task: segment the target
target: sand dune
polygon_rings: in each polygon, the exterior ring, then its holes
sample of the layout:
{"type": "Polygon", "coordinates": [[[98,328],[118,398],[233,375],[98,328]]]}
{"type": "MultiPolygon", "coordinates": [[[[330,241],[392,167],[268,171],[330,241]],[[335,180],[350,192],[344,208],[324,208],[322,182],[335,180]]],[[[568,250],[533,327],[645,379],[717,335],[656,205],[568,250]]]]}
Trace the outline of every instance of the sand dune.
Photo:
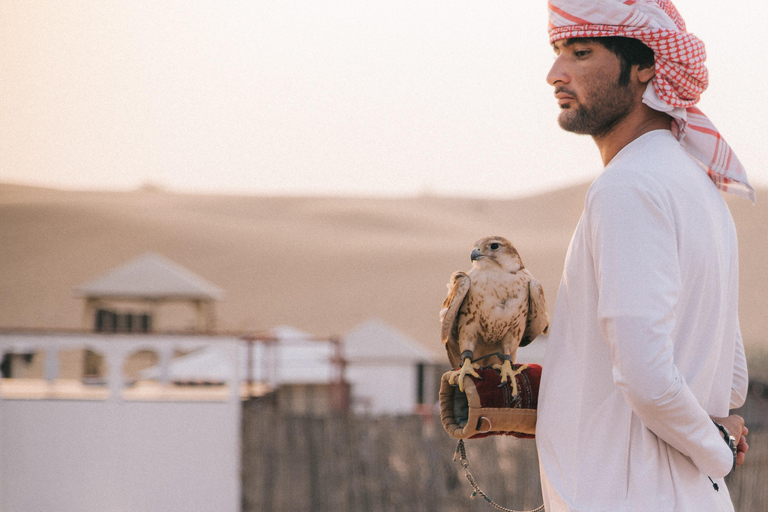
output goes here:
{"type": "MultiPolygon", "coordinates": [[[[432,197],[398,199],[315,197],[255,197],[176,194],[154,190],[130,192],[90,192],[53,190],[0,184],[0,327],[79,328],[82,304],[73,294],[74,287],[148,251],[156,251],[181,264],[223,289],[226,297],[218,307],[220,328],[230,330],[263,330],[286,323],[320,336],[339,334],[372,317],[379,317],[434,350],[440,352],[438,313],[451,272],[469,268],[471,245],[476,239],[491,234],[505,235],[515,243],[526,264],[542,283],[549,302],[553,306],[568,242],[581,212],[586,185],[517,200],[497,200],[432,197]]],[[[768,275],[764,263],[768,246],[768,191],[760,190],[756,207],[738,198],[729,199],[739,233],[741,252],[741,321],[744,337],[751,351],[765,345],[768,275]]]]}

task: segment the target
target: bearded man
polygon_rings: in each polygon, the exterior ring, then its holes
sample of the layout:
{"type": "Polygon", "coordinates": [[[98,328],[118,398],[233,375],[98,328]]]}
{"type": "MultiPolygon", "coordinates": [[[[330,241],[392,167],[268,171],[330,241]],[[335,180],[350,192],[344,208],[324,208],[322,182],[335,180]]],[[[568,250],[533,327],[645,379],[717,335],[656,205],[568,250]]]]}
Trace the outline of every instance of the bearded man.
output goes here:
{"type": "Polygon", "coordinates": [[[744,404],[748,381],[738,317],[738,259],[735,226],[720,189],[754,200],[754,192],[740,163],[710,121],[694,106],[708,83],[703,44],[685,29],[683,19],[668,0],[549,0],[550,40],[557,57],[547,77],[560,107],[559,124],[565,130],[593,137],[606,167],[587,192],[585,208],[570,245],[554,312],[543,369],[536,435],[545,505],[547,512],[728,511],[734,510],[723,478],[744,460],[747,449],[743,419],[728,412],[744,404]]]}

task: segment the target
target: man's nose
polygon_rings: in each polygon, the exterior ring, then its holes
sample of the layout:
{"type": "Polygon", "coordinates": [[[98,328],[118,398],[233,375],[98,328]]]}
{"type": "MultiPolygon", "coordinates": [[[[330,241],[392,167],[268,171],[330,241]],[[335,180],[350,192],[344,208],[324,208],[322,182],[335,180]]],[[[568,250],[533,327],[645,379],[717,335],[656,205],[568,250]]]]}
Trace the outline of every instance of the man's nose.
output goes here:
{"type": "Polygon", "coordinates": [[[568,76],[566,72],[565,67],[560,57],[557,57],[550,70],[546,78],[548,84],[554,86],[557,82],[568,83],[568,76]]]}

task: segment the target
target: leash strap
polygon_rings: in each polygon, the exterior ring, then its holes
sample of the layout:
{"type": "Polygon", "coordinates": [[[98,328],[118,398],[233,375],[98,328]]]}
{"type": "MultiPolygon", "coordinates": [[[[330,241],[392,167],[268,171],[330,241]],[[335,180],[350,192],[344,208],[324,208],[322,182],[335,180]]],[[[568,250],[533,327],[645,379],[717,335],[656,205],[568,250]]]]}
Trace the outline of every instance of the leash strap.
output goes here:
{"type": "Polygon", "coordinates": [[[456,452],[454,457],[454,461],[459,460],[465,472],[465,476],[474,490],[470,497],[472,499],[479,495],[488,503],[493,507],[503,512],[542,512],[545,510],[543,504],[535,509],[528,511],[519,511],[503,507],[491,500],[479,487],[469,470],[469,462],[466,455],[464,440],[460,439],[457,446],[456,452]]]}

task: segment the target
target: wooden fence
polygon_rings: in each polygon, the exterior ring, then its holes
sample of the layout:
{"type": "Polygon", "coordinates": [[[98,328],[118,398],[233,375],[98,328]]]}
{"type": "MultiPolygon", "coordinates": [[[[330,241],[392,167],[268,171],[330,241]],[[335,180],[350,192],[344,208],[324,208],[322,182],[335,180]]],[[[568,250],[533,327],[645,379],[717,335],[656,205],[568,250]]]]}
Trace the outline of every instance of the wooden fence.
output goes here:
{"type": "MultiPolygon", "coordinates": [[[[270,401],[261,399],[246,402],[243,411],[243,512],[488,512],[494,510],[481,498],[469,499],[472,490],[459,463],[452,461],[456,444],[442,429],[438,418],[411,416],[368,418],[343,415],[318,417],[280,415],[270,401]]],[[[470,470],[483,490],[500,505],[519,510],[533,509],[542,503],[536,450],[534,441],[496,436],[466,443],[470,470]]],[[[729,487],[738,512],[765,512],[768,505],[768,432],[750,433],[750,449],[748,462],[729,478],[729,487]]]]}

